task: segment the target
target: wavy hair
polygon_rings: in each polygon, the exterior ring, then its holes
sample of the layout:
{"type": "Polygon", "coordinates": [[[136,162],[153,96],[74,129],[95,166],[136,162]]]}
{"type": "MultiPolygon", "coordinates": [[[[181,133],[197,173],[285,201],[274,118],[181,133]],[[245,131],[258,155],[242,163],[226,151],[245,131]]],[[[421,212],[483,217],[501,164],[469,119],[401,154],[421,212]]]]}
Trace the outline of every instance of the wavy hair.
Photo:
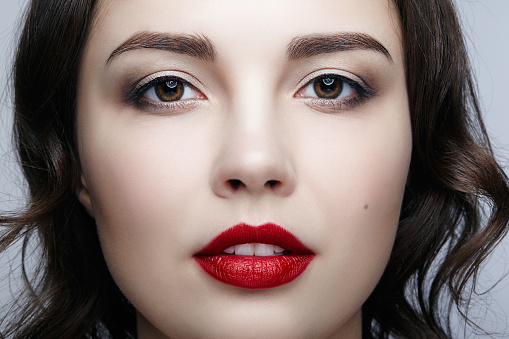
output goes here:
{"type": "MultiPolygon", "coordinates": [[[[461,311],[467,307],[480,265],[506,233],[509,216],[509,186],[507,177],[494,158],[482,119],[463,38],[452,0],[390,0],[400,17],[405,55],[406,77],[412,124],[413,151],[409,175],[396,239],[389,263],[378,285],[363,306],[363,338],[448,338],[452,336],[449,320],[454,305],[461,311]],[[444,307],[443,298],[449,301],[444,307]]],[[[30,192],[30,203],[22,213],[0,216],[0,225],[5,226],[0,241],[0,251],[19,239],[23,239],[22,263],[24,268],[29,237],[36,236],[43,255],[34,280],[23,270],[26,289],[14,322],[5,321],[5,330],[0,336],[20,338],[125,338],[136,336],[135,310],[113,281],[103,257],[94,221],[77,200],[75,189],[79,182],[79,157],[76,145],[75,125],[78,71],[83,50],[93,23],[96,0],[32,0],[25,16],[14,65],[14,134],[19,157],[30,192]]]]}

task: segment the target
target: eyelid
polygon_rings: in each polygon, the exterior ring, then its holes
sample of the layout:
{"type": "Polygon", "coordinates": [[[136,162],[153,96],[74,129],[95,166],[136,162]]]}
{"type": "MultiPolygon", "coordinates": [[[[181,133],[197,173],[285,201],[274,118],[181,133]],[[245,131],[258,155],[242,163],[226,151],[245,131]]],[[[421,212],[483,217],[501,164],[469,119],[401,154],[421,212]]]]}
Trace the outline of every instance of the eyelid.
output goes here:
{"type": "Polygon", "coordinates": [[[318,78],[322,76],[328,75],[332,75],[340,77],[345,79],[351,85],[358,86],[368,93],[376,94],[375,92],[363,79],[352,73],[336,69],[331,69],[327,68],[325,69],[321,69],[313,72],[307,75],[299,81],[296,86],[299,92],[304,86],[309,85],[313,81],[318,78]]]}
{"type": "MultiPolygon", "coordinates": [[[[348,72],[337,70],[322,69],[309,74],[300,81],[298,89],[293,96],[303,101],[306,105],[315,110],[325,113],[336,113],[345,110],[351,110],[362,104],[376,95],[376,91],[366,84],[360,77],[348,72]],[[327,77],[336,78],[356,93],[351,94],[346,97],[325,98],[311,95],[303,95],[308,91],[309,87],[314,86],[315,82],[327,77]]],[[[315,89],[310,90],[315,92],[315,89]]],[[[344,91],[342,89],[340,93],[344,91]]]]}
{"type": "Polygon", "coordinates": [[[138,101],[143,93],[142,89],[148,85],[156,80],[164,78],[176,78],[180,79],[188,86],[202,93],[204,92],[194,84],[200,84],[197,86],[202,86],[201,82],[196,78],[188,73],[177,71],[158,71],[160,72],[153,73],[144,77],[138,81],[135,82],[127,92],[127,97],[128,101],[134,102],[138,101]]]}

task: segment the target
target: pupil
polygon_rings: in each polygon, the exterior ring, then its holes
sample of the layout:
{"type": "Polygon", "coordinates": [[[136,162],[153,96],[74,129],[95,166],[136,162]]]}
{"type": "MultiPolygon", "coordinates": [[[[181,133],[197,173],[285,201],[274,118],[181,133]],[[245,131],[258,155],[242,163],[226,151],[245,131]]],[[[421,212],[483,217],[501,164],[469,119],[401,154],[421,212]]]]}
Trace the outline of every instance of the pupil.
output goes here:
{"type": "Polygon", "coordinates": [[[322,80],[321,89],[324,93],[330,93],[334,91],[335,89],[334,79],[329,78],[325,78],[322,80]]]}
{"type": "Polygon", "coordinates": [[[161,82],[155,86],[156,95],[160,100],[165,102],[176,101],[182,97],[184,93],[184,86],[182,82],[177,80],[166,80],[168,81],[161,82]]]}
{"type": "Polygon", "coordinates": [[[326,99],[333,99],[339,96],[342,90],[343,86],[341,80],[331,77],[325,77],[316,80],[314,84],[314,90],[318,97],[326,99]]]}

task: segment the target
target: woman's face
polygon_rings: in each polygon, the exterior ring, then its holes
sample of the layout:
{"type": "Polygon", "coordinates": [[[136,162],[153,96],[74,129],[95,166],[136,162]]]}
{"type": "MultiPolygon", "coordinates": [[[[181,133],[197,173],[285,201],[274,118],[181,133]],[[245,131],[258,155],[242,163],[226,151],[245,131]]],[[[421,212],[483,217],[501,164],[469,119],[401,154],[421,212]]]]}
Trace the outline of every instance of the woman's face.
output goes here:
{"type": "Polygon", "coordinates": [[[82,186],[78,191],[78,197],[96,221],[103,252],[113,278],[137,310],[139,338],[329,338],[361,337],[361,307],[379,280],[389,258],[396,231],[411,152],[411,132],[398,15],[387,0],[283,0],[239,1],[101,0],[82,62],[79,80],[77,131],[82,170],[82,186]]]}

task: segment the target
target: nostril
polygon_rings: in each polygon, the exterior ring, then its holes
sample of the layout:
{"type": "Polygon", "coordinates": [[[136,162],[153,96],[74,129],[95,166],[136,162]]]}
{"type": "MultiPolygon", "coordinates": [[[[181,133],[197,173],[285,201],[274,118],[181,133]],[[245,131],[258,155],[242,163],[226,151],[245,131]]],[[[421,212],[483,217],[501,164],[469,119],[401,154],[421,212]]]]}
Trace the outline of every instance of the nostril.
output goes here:
{"type": "Polygon", "coordinates": [[[278,186],[279,181],[277,180],[268,180],[267,183],[271,188],[274,188],[277,184],[278,186]]]}
{"type": "Polygon", "coordinates": [[[237,190],[240,186],[242,184],[241,180],[235,179],[229,179],[228,182],[233,190],[237,190]]]}

